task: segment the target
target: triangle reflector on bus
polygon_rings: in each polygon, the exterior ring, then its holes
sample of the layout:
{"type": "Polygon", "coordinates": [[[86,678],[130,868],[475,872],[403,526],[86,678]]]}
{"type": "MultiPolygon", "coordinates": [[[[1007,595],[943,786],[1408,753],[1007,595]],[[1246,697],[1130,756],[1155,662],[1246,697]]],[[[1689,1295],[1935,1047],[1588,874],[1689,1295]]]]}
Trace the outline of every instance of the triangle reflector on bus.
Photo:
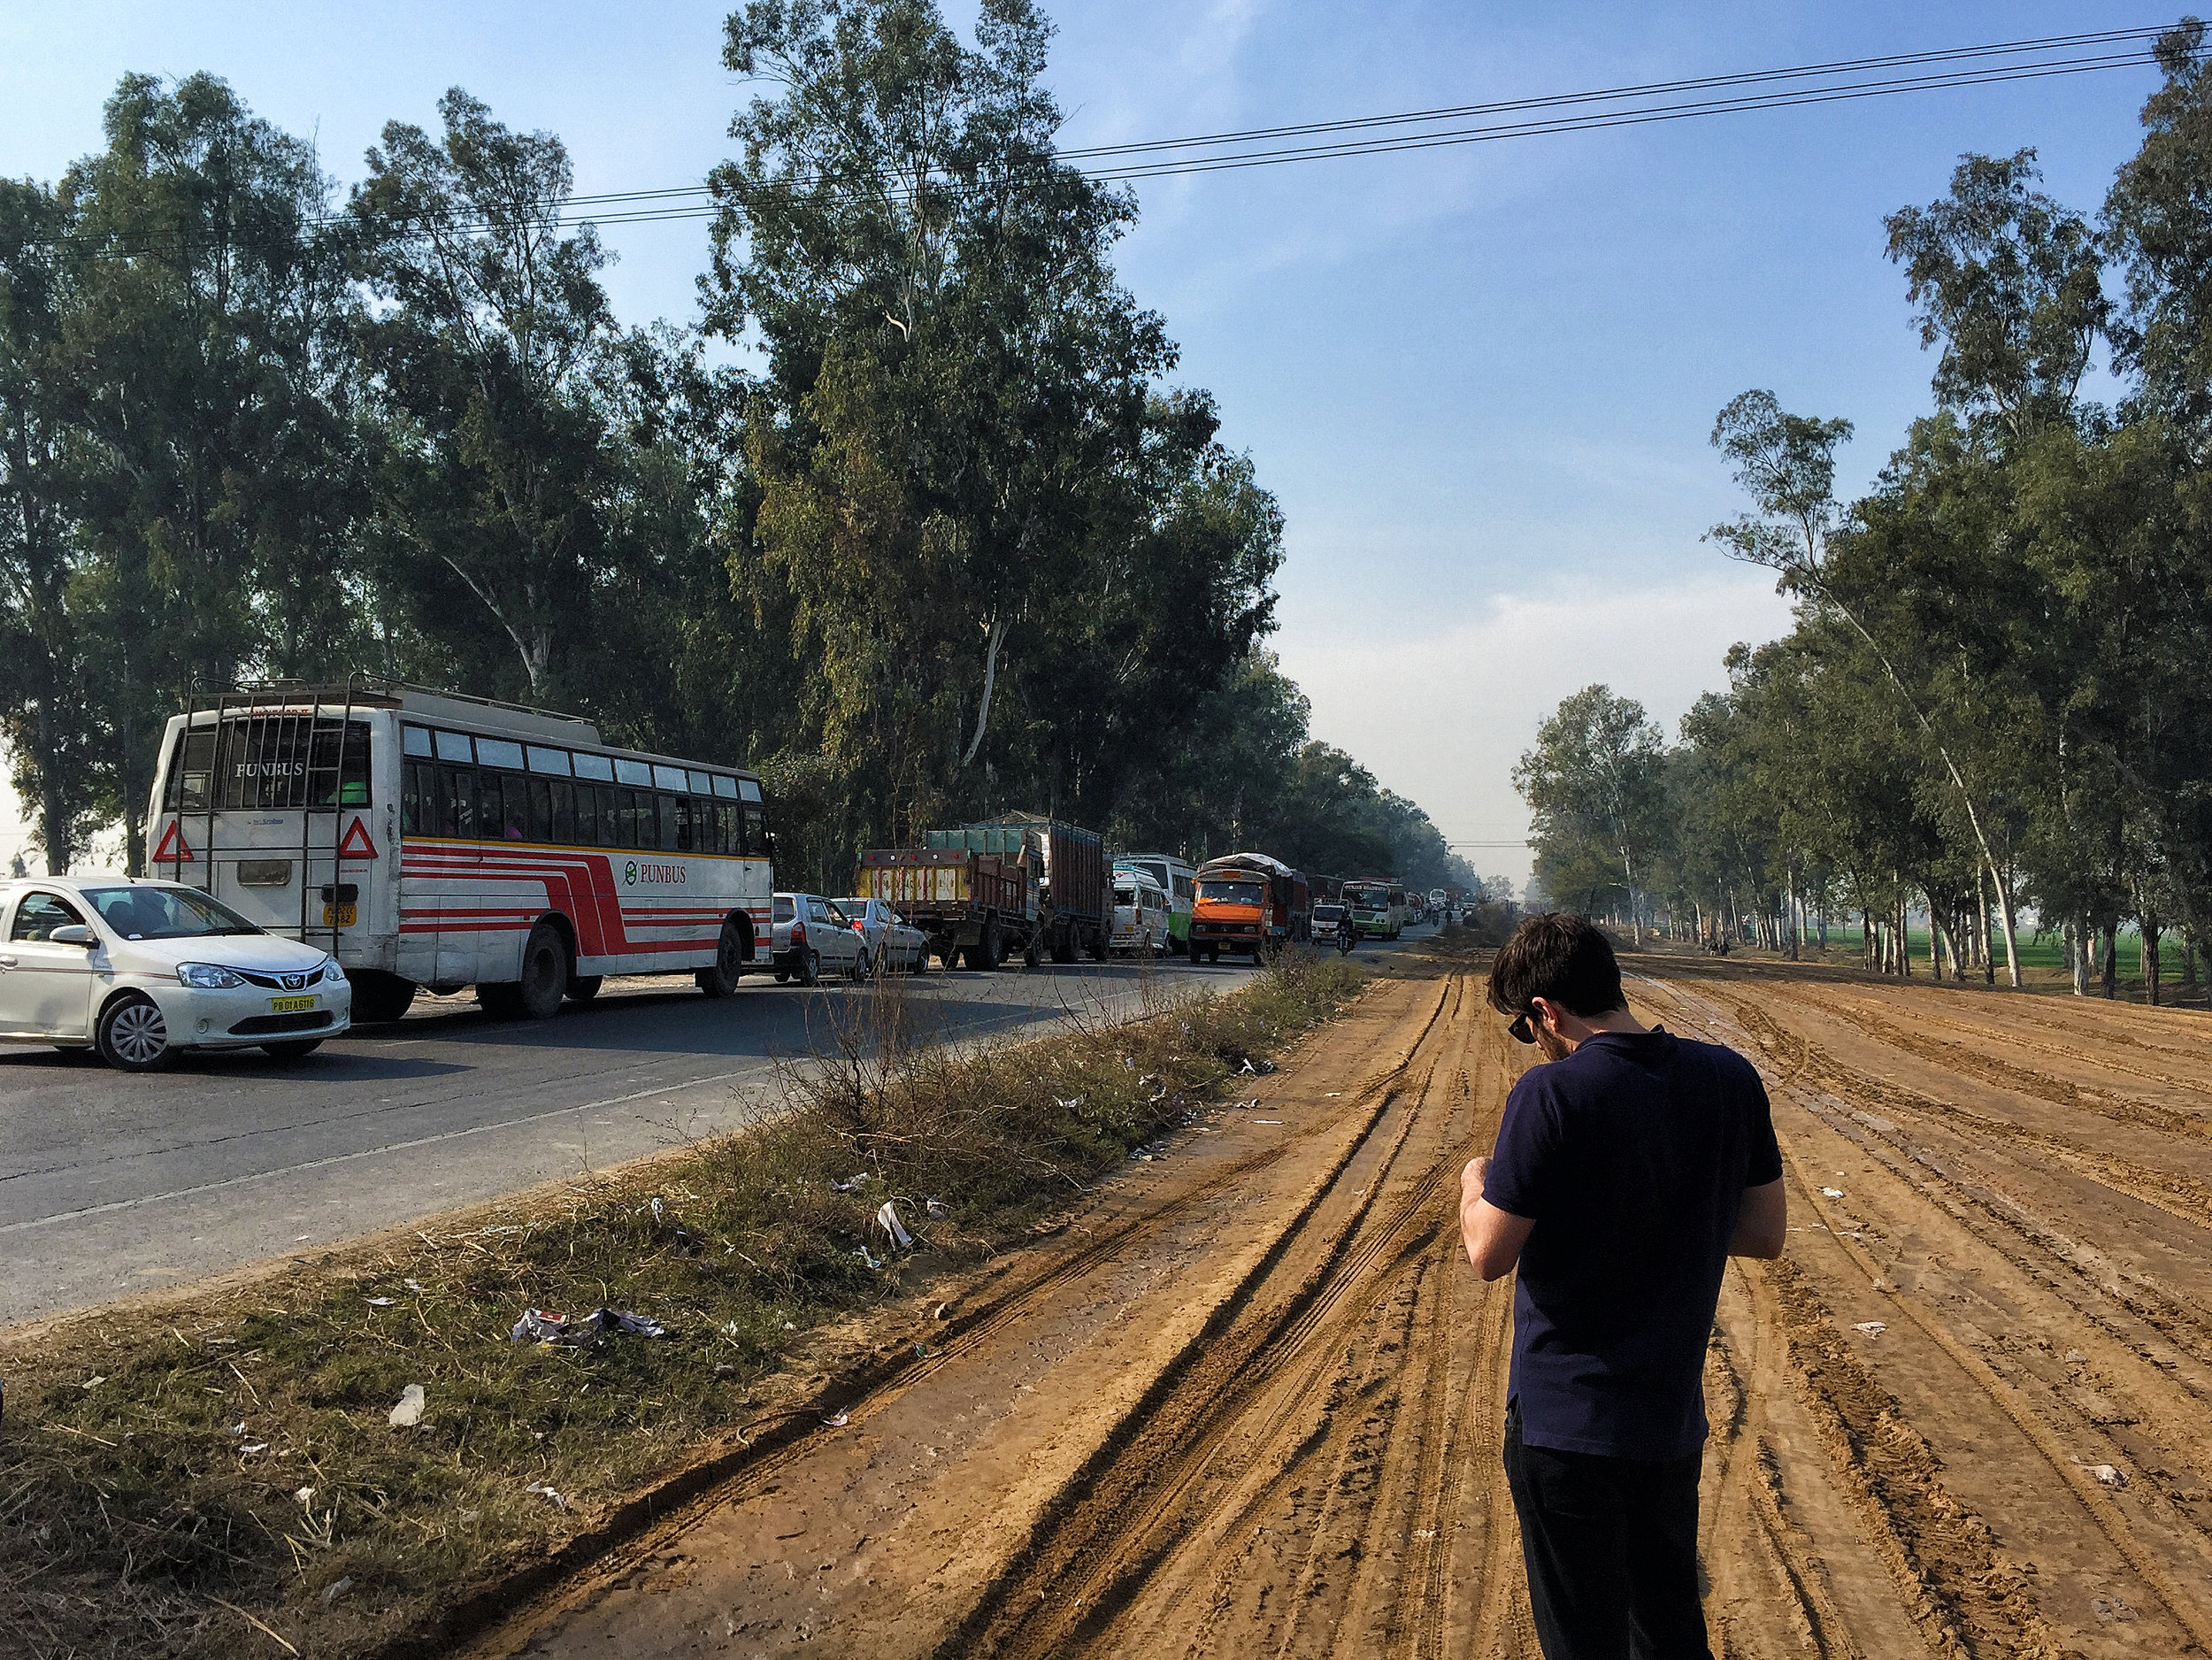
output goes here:
{"type": "Polygon", "coordinates": [[[168,862],[176,863],[195,861],[195,857],[182,834],[180,820],[172,818],[152,857],[153,863],[168,862]]]}
{"type": "Polygon", "coordinates": [[[342,860],[375,860],[379,855],[366,830],[364,820],[357,817],[347,830],[337,849],[337,857],[342,860]]]}

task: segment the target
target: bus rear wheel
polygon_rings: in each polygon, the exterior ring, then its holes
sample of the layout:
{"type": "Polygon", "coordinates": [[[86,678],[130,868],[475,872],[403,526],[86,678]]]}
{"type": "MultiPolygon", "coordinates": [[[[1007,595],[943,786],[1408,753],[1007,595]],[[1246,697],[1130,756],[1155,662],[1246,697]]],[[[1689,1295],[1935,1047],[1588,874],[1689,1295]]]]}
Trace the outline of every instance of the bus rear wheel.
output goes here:
{"type": "Polygon", "coordinates": [[[567,991],[569,976],[566,946],[559,932],[550,923],[541,922],[534,926],[524,949],[519,981],[485,983],[478,986],[478,1000],[488,1014],[498,1019],[527,1018],[544,1021],[557,1014],[567,991]]]}
{"type": "Polygon", "coordinates": [[[695,984],[709,998],[725,998],[733,995],[739,987],[749,952],[747,942],[735,919],[726,918],[721,926],[715,964],[696,972],[695,984]]]}

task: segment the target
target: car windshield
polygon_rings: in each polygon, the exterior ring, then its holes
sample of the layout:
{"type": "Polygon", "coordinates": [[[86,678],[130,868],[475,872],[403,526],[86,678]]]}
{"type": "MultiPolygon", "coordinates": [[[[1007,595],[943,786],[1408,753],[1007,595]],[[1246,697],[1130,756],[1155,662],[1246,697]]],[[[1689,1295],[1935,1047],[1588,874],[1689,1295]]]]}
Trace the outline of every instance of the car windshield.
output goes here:
{"type": "Polygon", "coordinates": [[[262,934],[264,930],[211,895],[192,889],[154,886],[82,889],[84,898],[93,905],[107,926],[126,939],[139,940],[262,934]]]}
{"type": "Polygon", "coordinates": [[[1118,888],[1115,891],[1115,902],[1118,905],[1129,906],[1137,903],[1136,890],[1133,888],[1118,888]]]}
{"type": "Polygon", "coordinates": [[[864,918],[868,909],[869,900],[855,897],[835,902],[849,918],[856,919],[864,918]]]}
{"type": "Polygon", "coordinates": [[[1200,882],[1197,895],[1199,899],[1210,902],[1257,906],[1264,903],[1264,884],[1256,881],[1225,881],[1210,880],[1200,882]]]}
{"type": "Polygon", "coordinates": [[[1342,920],[1346,914],[1345,907],[1336,904],[1323,904],[1313,907],[1312,917],[1315,921],[1332,922],[1342,920]]]}

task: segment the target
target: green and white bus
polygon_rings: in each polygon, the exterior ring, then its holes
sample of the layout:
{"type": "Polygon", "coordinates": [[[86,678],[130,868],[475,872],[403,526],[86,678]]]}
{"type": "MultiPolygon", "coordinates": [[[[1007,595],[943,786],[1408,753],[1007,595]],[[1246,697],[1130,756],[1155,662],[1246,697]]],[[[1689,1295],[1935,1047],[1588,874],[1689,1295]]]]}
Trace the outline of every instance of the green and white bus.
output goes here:
{"type": "Polygon", "coordinates": [[[1346,881],[1341,888],[1341,902],[1349,907],[1353,926],[1364,936],[1391,940],[1399,938],[1407,922],[1408,906],[1405,890],[1402,883],[1376,880],[1346,881]]]}
{"type": "Polygon", "coordinates": [[[1116,872],[1126,870],[1141,872],[1156,881],[1168,895],[1171,936],[1169,949],[1172,953],[1187,956],[1195,878],[1194,867],[1176,856],[1158,853],[1117,856],[1111,863],[1116,872]]]}

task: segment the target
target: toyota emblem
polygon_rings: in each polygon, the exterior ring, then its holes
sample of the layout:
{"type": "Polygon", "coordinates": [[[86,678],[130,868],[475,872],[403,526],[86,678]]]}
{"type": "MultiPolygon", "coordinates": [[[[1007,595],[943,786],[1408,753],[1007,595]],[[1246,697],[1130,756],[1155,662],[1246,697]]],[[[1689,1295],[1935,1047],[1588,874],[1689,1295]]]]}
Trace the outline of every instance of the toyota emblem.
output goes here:
{"type": "Polygon", "coordinates": [[[301,973],[288,973],[280,977],[283,988],[288,990],[297,990],[303,988],[307,982],[307,975],[301,973]]]}

